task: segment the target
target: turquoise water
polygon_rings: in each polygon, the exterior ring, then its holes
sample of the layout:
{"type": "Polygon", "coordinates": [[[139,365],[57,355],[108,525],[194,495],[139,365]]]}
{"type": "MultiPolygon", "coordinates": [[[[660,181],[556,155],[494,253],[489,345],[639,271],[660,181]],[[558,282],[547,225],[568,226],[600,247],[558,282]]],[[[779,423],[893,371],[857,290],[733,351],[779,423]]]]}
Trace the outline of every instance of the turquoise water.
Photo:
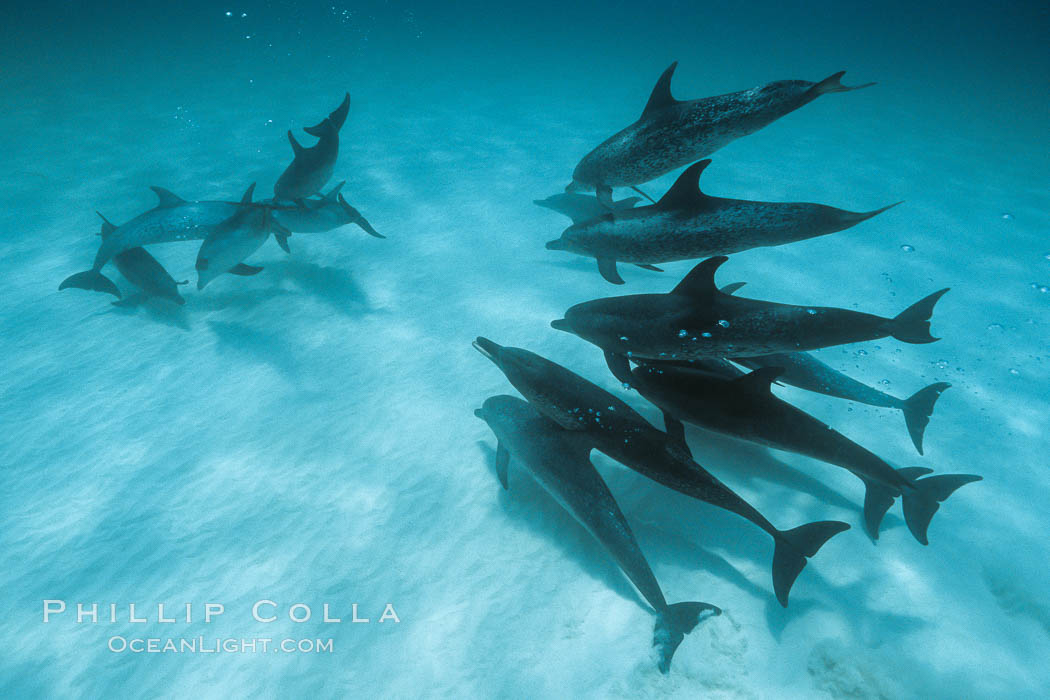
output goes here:
{"type": "MultiPolygon", "coordinates": [[[[999,7],[945,3],[724,3],[484,5],[313,4],[277,3],[129,7],[65,3],[5,6],[0,57],[8,172],[0,183],[0,273],[5,283],[0,458],[7,476],[0,497],[2,596],[0,694],[6,697],[498,696],[503,697],[1038,697],[1050,694],[1050,597],[1046,588],[1047,319],[1050,286],[1047,9],[1036,3],[999,7]],[[768,537],[738,518],[670,491],[596,452],[592,459],[624,511],[669,600],[708,600],[726,611],[685,638],[666,677],[650,656],[653,616],[600,546],[519,469],[505,493],[492,472],[495,438],[472,413],[488,396],[514,390],[470,345],[477,334],[540,353],[603,385],[661,426],[659,412],[612,379],[597,348],[548,326],[573,304],[613,294],[668,291],[694,263],[669,263],[662,274],[621,265],[624,289],[602,281],[591,260],[544,248],[569,222],[531,202],[563,190],[581,156],[638,116],[659,73],[674,59],[676,98],[714,95],[784,79],[818,80],[845,68],[847,83],[879,82],[863,92],[828,95],[716,153],[702,181],[708,194],[747,199],[820,202],[858,211],[906,200],[874,220],[824,238],[732,255],[719,281],[746,281],[752,297],[859,309],[890,316],[936,288],[951,287],[932,319],[938,343],[912,346],[891,340],[822,349],[816,356],[857,379],[901,397],[937,380],[950,382],[926,432],[925,456],[917,457],[898,413],[784,387],[774,391],[895,464],[984,475],[944,504],[923,548],[892,508],[876,547],[859,528],[861,488],[851,475],[809,459],[689,428],[695,459],[781,525],[836,518],[855,526],[826,545],[801,576],[786,611],[771,596],[768,537]],[[387,240],[372,239],[355,226],[292,236],[290,256],[270,240],[250,259],[263,273],[181,288],[187,304],[115,309],[109,296],[57,286],[90,264],[98,245],[96,210],[121,223],[155,205],[154,184],[190,199],[237,199],[252,181],[265,198],[292,155],[284,134],[320,121],[349,90],[352,101],[332,182],[387,240]],[[137,653],[111,650],[113,638],[331,640],[333,650],[297,653],[137,653]],[[75,603],[99,603],[99,622],[76,622],[75,603]],[[277,621],[253,620],[252,605],[274,600],[277,621]],[[65,600],[68,610],[43,623],[44,600],[65,600]],[[311,606],[309,622],[288,620],[294,604],[311,606]],[[207,603],[223,604],[225,613],[203,622],[207,603]],[[131,602],[149,621],[129,622],[131,602]],[[160,603],[179,620],[158,622],[160,603]],[[400,621],[379,621],[389,603],[400,621]],[[342,623],[323,623],[323,604],[342,623]]],[[[149,248],[177,280],[193,279],[197,243],[166,243],[149,248]]],[[[669,188],[677,172],[642,186],[654,197],[669,188]]]]}

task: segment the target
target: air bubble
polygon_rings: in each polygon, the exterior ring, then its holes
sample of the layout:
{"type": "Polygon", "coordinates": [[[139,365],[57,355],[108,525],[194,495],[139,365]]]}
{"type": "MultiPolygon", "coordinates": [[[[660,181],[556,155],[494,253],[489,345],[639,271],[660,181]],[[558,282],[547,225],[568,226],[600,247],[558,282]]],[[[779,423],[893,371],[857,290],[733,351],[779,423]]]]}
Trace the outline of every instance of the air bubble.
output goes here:
{"type": "Polygon", "coordinates": [[[709,332],[702,332],[701,335],[704,338],[711,338],[712,336],[713,335],[709,332]]]}
{"type": "Polygon", "coordinates": [[[688,336],[688,332],[684,329],[680,329],[678,333],[678,337],[680,338],[684,338],[688,336]]]}
{"type": "Polygon", "coordinates": [[[731,325],[730,324],[727,320],[722,319],[717,322],[720,327],[727,328],[731,325]]]}
{"type": "Polygon", "coordinates": [[[1011,220],[1015,219],[1013,214],[1008,212],[1005,212],[1001,214],[1001,218],[1005,220],[1011,220]]]}
{"type": "Polygon", "coordinates": [[[1019,376],[1020,374],[1019,370],[1015,368],[1011,368],[1009,371],[1010,374],[1014,376],[1019,376]]]}
{"type": "Polygon", "coordinates": [[[914,252],[915,248],[913,246],[906,244],[900,245],[900,249],[905,252],[914,252]]]}

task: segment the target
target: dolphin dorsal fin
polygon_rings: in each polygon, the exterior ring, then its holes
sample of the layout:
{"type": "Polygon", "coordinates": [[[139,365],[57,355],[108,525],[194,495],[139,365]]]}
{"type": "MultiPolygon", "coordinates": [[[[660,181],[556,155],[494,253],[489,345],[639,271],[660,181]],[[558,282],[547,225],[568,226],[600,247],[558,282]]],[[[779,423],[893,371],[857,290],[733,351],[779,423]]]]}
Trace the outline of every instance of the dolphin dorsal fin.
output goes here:
{"type": "Polygon", "coordinates": [[[304,148],[295,138],[291,130],[287,132],[288,139],[294,154],[297,158],[304,149],[304,148]]]}
{"type": "Polygon", "coordinates": [[[751,372],[733,380],[733,382],[740,390],[763,394],[771,392],[771,386],[785,370],[781,367],[768,366],[756,369],[751,372]]]}
{"type": "Polygon", "coordinates": [[[339,193],[341,189],[345,184],[345,180],[340,182],[336,185],[327,193],[323,195],[323,200],[330,202],[337,202],[339,193]]]}
{"type": "Polygon", "coordinates": [[[685,208],[696,209],[705,207],[712,199],[699,190],[699,179],[701,174],[712,161],[708,158],[695,163],[684,170],[672,186],[664,195],[655,206],[667,209],[681,209],[685,208]]]}
{"type": "Polygon", "coordinates": [[[720,293],[714,281],[714,277],[718,268],[729,259],[725,256],[716,256],[700,262],[691,270],[671,292],[673,294],[706,299],[720,293]]]}
{"type": "Polygon", "coordinates": [[[670,89],[670,85],[673,74],[677,66],[677,61],[675,61],[662,73],[651,93],[650,97],[642,114],[640,119],[644,119],[650,116],[655,112],[676,104],[677,100],[672,97],[670,89]]]}
{"type": "Polygon", "coordinates": [[[245,192],[239,204],[244,205],[251,204],[254,190],[256,183],[253,182],[248,188],[245,192]]]}
{"type": "Polygon", "coordinates": [[[100,212],[96,211],[96,214],[102,219],[102,223],[100,233],[100,237],[105,238],[118,228],[108,220],[100,212]]]}
{"type": "Polygon", "coordinates": [[[158,196],[159,200],[157,208],[168,208],[180,205],[186,203],[186,200],[163,188],[151,185],[150,189],[158,196]]]}

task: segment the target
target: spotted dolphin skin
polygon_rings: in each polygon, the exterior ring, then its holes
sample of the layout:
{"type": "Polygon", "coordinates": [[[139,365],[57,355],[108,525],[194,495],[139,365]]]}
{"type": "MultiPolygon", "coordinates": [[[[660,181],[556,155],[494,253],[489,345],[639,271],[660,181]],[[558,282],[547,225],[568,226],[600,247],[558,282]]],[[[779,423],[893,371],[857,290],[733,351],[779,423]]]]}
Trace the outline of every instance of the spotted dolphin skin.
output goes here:
{"type": "Polygon", "coordinates": [[[704,619],[721,613],[720,609],[707,603],[697,602],[668,603],[622,512],[604,481],[589,459],[592,445],[582,434],[565,430],[539,413],[525,401],[511,396],[502,395],[489,398],[474,414],[487,423],[497,438],[497,473],[503,488],[508,489],[508,465],[512,457],[531,474],[540,485],[594,537],[600,542],[656,613],[653,643],[658,655],[658,667],[663,674],[669,671],[673,655],[684,638],[704,619]]]}
{"type": "Polygon", "coordinates": [[[628,358],[664,361],[682,361],[802,351],[893,336],[900,341],[919,344],[937,341],[930,333],[930,319],[935,304],[948,289],[942,289],[915,303],[893,318],[831,307],[789,305],[725,294],[715,286],[714,273],[728,258],[720,256],[700,262],[670,293],[629,295],[588,301],[571,307],[563,318],[550,323],[556,329],[572,333],[600,347],[609,359],[620,363],[612,371],[620,378],[628,358]]]}
{"type": "Polygon", "coordinates": [[[273,216],[276,222],[294,233],[307,232],[325,232],[353,222],[370,235],[379,238],[386,238],[377,232],[358,210],[350,205],[340,192],[346,181],[339,183],[322,197],[300,200],[299,206],[275,208],[273,216]]]}
{"type": "Polygon", "coordinates": [[[848,91],[870,86],[874,82],[850,88],[841,84],[842,70],[817,83],[799,80],[776,81],[763,86],[718,96],[685,101],[676,100],[671,96],[670,82],[678,62],[674,62],[660,77],[640,118],[634,123],[612,136],[585,156],[575,168],[572,181],[566,190],[570,192],[594,191],[606,202],[611,196],[611,188],[639,185],[713,153],[734,140],[754,132],[826,93],[848,91]]]}
{"type": "Polygon", "coordinates": [[[303,128],[305,132],[320,139],[314,146],[304,147],[297,141],[291,131],[286,132],[294,154],[293,160],[281,175],[274,187],[275,197],[280,200],[300,200],[320,192],[332,175],[338,155],[339,145],[339,132],[347,118],[350,102],[350,96],[347,92],[343,101],[328,117],[315,126],[303,128]]]}
{"type": "Polygon", "coordinates": [[[548,249],[566,251],[596,259],[601,273],[606,280],[615,284],[624,284],[616,269],[617,261],[650,264],[725,255],[758,247],[775,246],[825,235],[846,229],[873,217],[895,205],[890,205],[873,211],[858,213],[819,204],[798,202],[780,203],[730,199],[708,196],[699,190],[699,176],[711,161],[702,160],[687,168],[663,197],[653,205],[609,212],[590,220],[574,223],[558,239],[545,244],[548,249]]]}
{"type": "Polygon", "coordinates": [[[187,283],[187,281],[176,282],[157,260],[142,247],[127,250],[114,256],[113,261],[116,267],[125,278],[141,290],[140,294],[112,303],[118,306],[132,306],[149,298],[162,298],[180,305],[185,304],[185,299],[178,293],[178,287],[187,283]]]}
{"type": "Polygon", "coordinates": [[[224,273],[246,276],[257,274],[263,268],[247,265],[243,261],[261,247],[272,232],[279,241],[285,241],[282,247],[287,247],[287,236],[291,233],[274,220],[271,207],[265,204],[252,202],[252,196],[255,186],[254,182],[244,194],[237,212],[227,220],[216,226],[202,244],[197,257],[195,266],[198,273],[197,289],[202,290],[210,282],[224,273]]]}
{"type": "Polygon", "coordinates": [[[585,435],[593,447],[641,474],[667,487],[745,518],[771,536],[775,545],[772,566],[773,587],[778,602],[786,608],[790,590],[809,559],[833,536],[849,528],[848,524],[836,521],[813,522],[788,530],[779,530],[752,506],[692,459],[683,434],[670,435],[654,427],[622,400],[564,367],[527,350],[503,346],[479,336],[473,346],[498,367],[518,391],[542,414],[567,430],[585,435]]]}
{"type": "Polygon", "coordinates": [[[707,429],[781,450],[797,453],[847,469],[865,483],[864,524],[872,538],[877,540],[881,521],[898,496],[903,496],[903,509],[908,529],[921,544],[928,544],[927,533],[930,521],[942,502],[961,486],[982,479],[975,475],[941,475],[918,479],[932,470],[920,467],[895,469],[880,458],[812,416],[777,398],[771,391],[771,383],[781,375],[781,368],[765,367],[735,379],[695,370],[677,367],[641,366],[632,371],[632,386],[663,411],[670,432],[683,429],[676,421],[683,420],[707,429]]]}
{"type": "Polygon", "coordinates": [[[120,226],[115,226],[104,220],[101,233],[102,242],[98,250],[91,270],[74,274],[62,282],[59,289],[76,288],[105,292],[120,298],[120,293],[115,284],[100,272],[106,263],[120,253],[150,244],[190,240],[203,240],[220,224],[238,212],[237,202],[217,201],[187,201],[167,190],[159,187],[151,187],[159,199],[157,206],[120,226]]]}

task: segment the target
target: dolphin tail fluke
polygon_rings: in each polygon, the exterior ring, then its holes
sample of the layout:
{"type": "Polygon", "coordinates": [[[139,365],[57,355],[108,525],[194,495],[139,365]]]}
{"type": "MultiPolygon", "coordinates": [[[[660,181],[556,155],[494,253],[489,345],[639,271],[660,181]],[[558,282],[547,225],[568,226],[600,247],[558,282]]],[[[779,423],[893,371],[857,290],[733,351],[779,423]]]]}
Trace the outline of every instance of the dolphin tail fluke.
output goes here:
{"type": "Polygon", "coordinates": [[[846,71],[840,71],[813,85],[810,90],[815,96],[836,92],[843,92],[862,89],[875,85],[875,81],[855,86],[846,86],[839,82],[846,71]]]}
{"type": "Polygon", "coordinates": [[[866,489],[863,510],[863,514],[865,529],[869,536],[874,540],[878,540],[881,523],[886,514],[900,494],[899,491],[880,483],[864,479],[866,489]]]}
{"type": "Polygon", "coordinates": [[[914,489],[903,491],[903,509],[906,523],[915,538],[923,545],[928,544],[927,531],[932,518],[939,508],[940,503],[944,501],[956,490],[966,484],[981,480],[981,475],[950,474],[926,477],[913,482],[914,489]]]}
{"type": "Polygon", "coordinates": [[[774,591],[777,599],[783,607],[787,607],[789,593],[796,579],[806,565],[808,558],[814,556],[831,537],[850,528],[849,524],[838,521],[820,521],[800,526],[790,530],[780,531],[776,541],[773,562],[773,577],[774,591]]]}
{"type": "Polygon", "coordinates": [[[113,282],[96,270],[90,270],[77,273],[65,279],[59,286],[59,290],[63,290],[67,288],[76,288],[102,292],[111,294],[119,299],[121,298],[121,294],[119,290],[113,282]]]}
{"type": "Polygon", "coordinates": [[[702,620],[722,614],[721,609],[708,603],[698,602],[681,602],[669,605],[665,610],[658,612],[654,630],[653,646],[657,649],[659,670],[665,674],[669,672],[671,661],[676,650],[683,640],[685,635],[691,633],[702,620]]]}
{"type": "Polygon", "coordinates": [[[930,420],[936,402],[940,396],[951,384],[944,382],[939,382],[928,386],[920,390],[904,401],[901,409],[905,419],[908,431],[915,447],[919,454],[923,455],[923,442],[924,432],[930,420]]]}
{"type": "Polygon", "coordinates": [[[376,231],[357,209],[350,205],[342,195],[338,193],[338,202],[350,218],[351,222],[357,225],[370,235],[382,239],[386,237],[376,231]]]}
{"type": "Polygon", "coordinates": [[[945,288],[927,296],[906,309],[893,319],[892,331],[891,335],[900,341],[916,344],[932,343],[939,339],[930,335],[930,320],[935,304],[950,288],[945,288]]]}
{"type": "Polygon", "coordinates": [[[326,119],[316,125],[309,127],[304,127],[304,131],[313,136],[320,138],[331,127],[336,133],[341,129],[347,117],[350,104],[350,98],[349,93],[346,93],[342,102],[326,119]]]}

